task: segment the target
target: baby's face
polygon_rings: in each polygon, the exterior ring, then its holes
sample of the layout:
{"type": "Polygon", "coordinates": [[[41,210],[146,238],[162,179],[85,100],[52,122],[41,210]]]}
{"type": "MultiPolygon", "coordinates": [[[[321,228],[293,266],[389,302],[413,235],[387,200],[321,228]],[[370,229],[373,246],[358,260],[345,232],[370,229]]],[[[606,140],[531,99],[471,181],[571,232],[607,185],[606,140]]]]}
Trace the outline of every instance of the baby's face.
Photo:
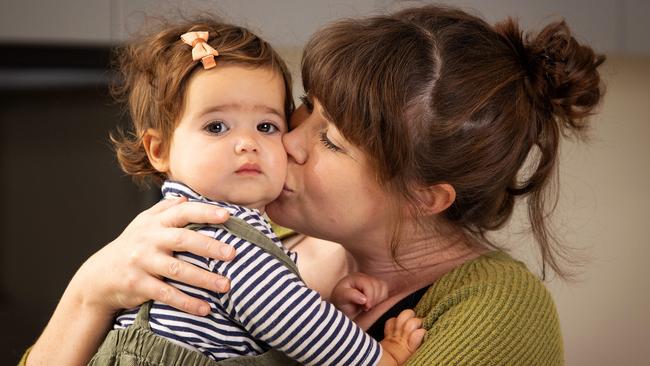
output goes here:
{"type": "Polygon", "coordinates": [[[215,68],[196,72],[190,80],[186,91],[184,108],[180,121],[173,134],[168,153],[168,178],[188,185],[198,193],[210,199],[228,202],[252,208],[261,209],[281,193],[286,176],[287,156],[282,143],[282,135],[288,131],[284,112],[285,90],[281,75],[267,68],[250,68],[218,64],[215,68]]]}

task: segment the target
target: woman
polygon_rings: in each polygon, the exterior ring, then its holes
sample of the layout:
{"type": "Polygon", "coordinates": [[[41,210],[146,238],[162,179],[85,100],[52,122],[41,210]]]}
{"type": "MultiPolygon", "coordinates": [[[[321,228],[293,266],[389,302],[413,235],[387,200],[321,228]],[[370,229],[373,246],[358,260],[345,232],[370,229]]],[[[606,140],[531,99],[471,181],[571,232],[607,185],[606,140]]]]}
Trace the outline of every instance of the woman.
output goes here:
{"type": "MultiPolygon", "coordinates": [[[[506,225],[518,197],[527,198],[529,218],[544,264],[563,276],[560,251],[545,225],[547,188],[556,169],[559,138],[569,132],[579,136],[602,95],[597,68],[605,59],[574,40],[564,22],[551,24],[534,36],[524,38],[511,19],[492,27],[478,18],[452,8],[429,6],[366,19],[338,21],[317,32],[306,46],[302,72],[307,97],[291,118],[292,131],[283,138],[289,158],[288,176],[282,196],[266,208],[275,222],[311,236],[339,243],[349,252],[348,262],[339,261],[336,268],[365,273],[388,282],[389,297],[354,320],[371,333],[381,329],[383,320],[401,309],[414,306],[428,333],[422,346],[410,360],[413,365],[448,364],[563,364],[562,343],[555,306],[541,282],[522,265],[499,250],[485,235],[506,225]]],[[[103,336],[115,312],[153,298],[198,315],[201,302],[178,293],[157,279],[162,276],[215,290],[228,289],[217,276],[173,261],[171,250],[186,250],[210,257],[229,258],[233,253],[219,253],[220,245],[180,228],[189,222],[219,223],[225,219],[210,208],[181,202],[162,202],[137,217],[120,237],[89,259],[74,277],[50,323],[28,357],[28,365],[55,359],[57,364],[85,363],[103,336]],[[86,332],[78,339],[64,339],[69,327],[86,332]],[[129,281],[113,281],[106,273],[129,281]]],[[[337,278],[323,278],[319,259],[307,256],[299,261],[306,281],[319,277],[313,285],[326,295],[337,278]]],[[[308,238],[296,247],[314,250],[308,238]]]]}

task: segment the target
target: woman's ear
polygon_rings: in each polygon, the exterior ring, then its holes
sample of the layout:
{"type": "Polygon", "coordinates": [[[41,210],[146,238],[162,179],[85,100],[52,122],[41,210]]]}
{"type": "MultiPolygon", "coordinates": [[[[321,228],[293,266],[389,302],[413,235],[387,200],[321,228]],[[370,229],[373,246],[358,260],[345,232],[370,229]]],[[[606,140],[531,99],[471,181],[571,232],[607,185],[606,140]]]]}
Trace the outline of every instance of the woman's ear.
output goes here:
{"type": "Polygon", "coordinates": [[[153,167],[158,171],[162,173],[168,172],[168,165],[167,150],[163,143],[162,134],[157,130],[149,128],[145,132],[143,136],[143,145],[150,162],[153,167]]]}
{"type": "Polygon", "coordinates": [[[451,206],[455,200],[456,196],[455,190],[451,184],[445,183],[441,183],[426,187],[417,189],[418,200],[421,206],[421,212],[427,215],[432,215],[439,214],[451,206]]]}

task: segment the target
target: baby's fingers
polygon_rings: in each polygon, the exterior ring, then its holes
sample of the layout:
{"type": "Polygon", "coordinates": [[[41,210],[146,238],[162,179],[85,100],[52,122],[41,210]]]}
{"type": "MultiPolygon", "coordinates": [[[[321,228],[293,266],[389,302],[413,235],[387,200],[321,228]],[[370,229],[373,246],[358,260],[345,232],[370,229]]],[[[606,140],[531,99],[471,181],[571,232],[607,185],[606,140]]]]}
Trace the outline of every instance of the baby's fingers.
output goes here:
{"type": "Polygon", "coordinates": [[[414,317],[409,319],[404,323],[404,324],[403,328],[406,333],[410,333],[422,327],[422,319],[414,317]]]}
{"type": "Polygon", "coordinates": [[[371,309],[380,303],[388,298],[388,287],[385,281],[378,280],[374,279],[369,282],[371,283],[362,290],[368,299],[366,304],[364,305],[364,309],[367,311],[371,309]]]}
{"type": "Polygon", "coordinates": [[[367,301],[367,297],[360,291],[354,288],[345,288],[337,291],[333,298],[333,303],[342,305],[345,304],[349,304],[364,305],[367,301]]]}
{"type": "MultiPolygon", "coordinates": [[[[418,329],[422,327],[422,319],[415,317],[414,310],[408,309],[403,311],[399,314],[397,318],[394,318],[394,322],[392,332],[395,336],[400,336],[406,338],[412,333],[418,329]]],[[[388,331],[388,322],[386,325],[385,334],[389,334],[388,331]]]]}
{"type": "Polygon", "coordinates": [[[396,328],[396,318],[391,318],[386,321],[384,331],[385,337],[391,336],[395,334],[396,328]]]}
{"type": "Polygon", "coordinates": [[[399,329],[403,329],[407,321],[415,317],[415,313],[414,311],[410,309],[406,309],[401,312],[396,319],[396,328],[399,329]]]}
{"type": "Polygon", "coordinates": [[[426,333],[426,329],[417,329],[409,335],[408,340],[408,347],[410,351],[414,352],[421,344],[426,333]]]}

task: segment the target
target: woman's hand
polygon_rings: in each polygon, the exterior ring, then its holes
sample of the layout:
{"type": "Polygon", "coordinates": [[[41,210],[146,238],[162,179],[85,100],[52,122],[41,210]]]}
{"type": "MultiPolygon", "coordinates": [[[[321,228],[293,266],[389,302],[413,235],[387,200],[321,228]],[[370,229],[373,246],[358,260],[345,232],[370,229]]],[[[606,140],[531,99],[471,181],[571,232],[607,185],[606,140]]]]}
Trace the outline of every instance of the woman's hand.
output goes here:
{"type": "Polygon", "coordinates": [[[85,365],[96,351],[110,327],[116,311],[136,306],[151,299],[158,300],[186,312],[203,316],[209,312],[208,304],[183,293],[163,281],[162,276],[188,284],[223,293],[229,289],[228,280],[216,274],[201,269],[173,257],[173,251],[188,251],[194,254],[227,261],[235,257],[234,248],[183,227],[190,223],[203,223],[216,224],[225,222],[229,216],[226,211],[211,205],[193,202],[180,198],[160,202],[137,216],[128,226],[120,236],[92,256],[84,263],[71,280],[47,326],[32,349],[27,360],[27,365],[53,364],[58,365],[85,365]]]}
{"type": "Polygon", "coordinates": [[[220,276],[173,257],[173,252],[187,251],[197,255],[223,260],[231,260],[235,254],[235,248],[183,227],[189,223],[207,223],[216,224],[225,222],[228,217],[228,211],[211,205],[188,201],[184,198],[164,200],[138,215],[127,227],[120,236],[92,256],[82,266],[73,280],[81,282],[79,288],[85,289],[85,301],[109,311],[131,308],[151,299],[163,302],[182,311],[198,315],[207,315],[210,309],[207,302],[197,299],[182,292],[163,281],[162,276],[179,282],[217,292],[226,292],[229,288],[229,281],[220,276]]]}

